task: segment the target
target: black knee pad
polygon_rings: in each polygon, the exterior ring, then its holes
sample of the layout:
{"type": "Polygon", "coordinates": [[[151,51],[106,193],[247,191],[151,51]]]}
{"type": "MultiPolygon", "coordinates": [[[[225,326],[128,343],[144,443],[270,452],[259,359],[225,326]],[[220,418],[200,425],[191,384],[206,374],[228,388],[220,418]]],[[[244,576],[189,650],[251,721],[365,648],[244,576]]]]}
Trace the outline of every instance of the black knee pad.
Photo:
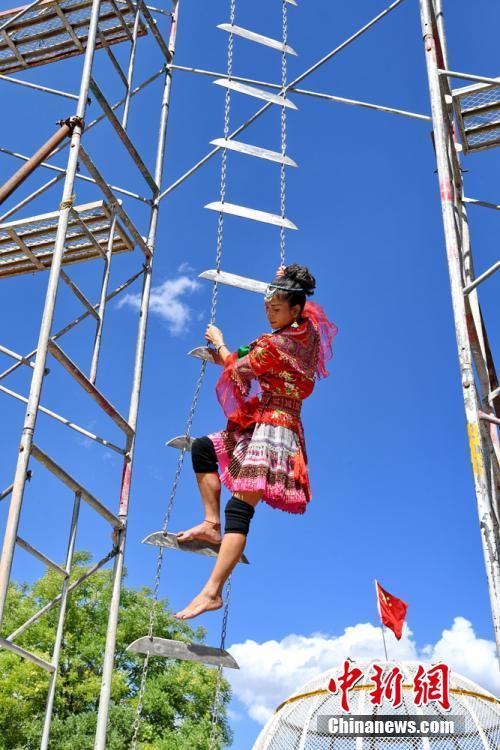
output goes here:
{"type": "Polygon", "coordinates": [[[248,503],[236,497],[232,496],[227,503],[225,509],[225,533],[234,532],[247,535],[249,530],[250,522],[255,512],[255,508],[248,503]]]}
{"type": "Polygon", "coordinates": [[[191,447],[191,455],[193,468],[196,473],[205,472],[218,472],[218,464],[217,457],[213,443],[208,436],[202,436],[204,437],[195,438],[191,447]]]}

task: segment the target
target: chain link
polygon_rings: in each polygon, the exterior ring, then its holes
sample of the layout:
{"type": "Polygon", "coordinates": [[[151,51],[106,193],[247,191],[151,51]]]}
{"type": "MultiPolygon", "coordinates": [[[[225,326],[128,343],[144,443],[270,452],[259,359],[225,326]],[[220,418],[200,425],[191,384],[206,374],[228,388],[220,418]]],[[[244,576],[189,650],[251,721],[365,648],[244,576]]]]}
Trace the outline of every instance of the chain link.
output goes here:
{"type": "MultiPolygon", "coordinates": [[[[216,273],[220,271],[223,240],[224,214],[221,210],[218,216],[216,261],[216,273]]],[[[224,205],[226,192],[227,168],[227,148],[222,149],[221,167],[220,190],[220,202],[224,205]]],[[[231,90],[228,87],[225,94],[224,123],[224,139],[228,140],[230,125],[231,90]]],[[[227,77],[230,82],[233,72],[233,58],[234,36],[231,30],[229,35],[227,61],[227,77]]],[[[213,287],[212,294],[211,314],[210,321],[213,325],[216,316],[216,312],[218,289],[218,281],[216,280],[213,287]]],[[[235,18],[235,0],[230,0],[230,20],[231,28],[234,24],[235,18]]]]}
{"type": "MultiPolygon", "coordinates": [[[[282,219],[285,219],[286,196],[286,167],[284,163],[284,159],[286,155],[287,121],[286,107],[283,105],[281,111],[281,151],[283,159],[281,166],[280,177],[280,192],[281,214],[282,219]]],[[[283,42],[281,71],[282,73],[282,95],[285,99],[287,88],[287,56],[286,49],[288,33],[287,24],[287,0],[282,0],[282,42],[283,42]]],[[[280,265],[285,266],[285,229],[282,225],[280,228],[280,265]]]]}
{"type": "MultiPolygon", "coordinates": [[[[133,727],[133,736],[130,750],[136,750],[138,736],[142,715],[149,664],[149,654],[146,654],[141,677],[141,682],[138,695],[138,704],[133,727]]],[[[160,547],[158,552],[148,630],[148,637],[152,640],[156,619],[158,598],[164,554],[164,548],[160,547]]],[[[162,532],[167,534],[171,514],[183,466],[187,448],[183,445],[178,458],[176,471],[169,498],[169,501],[162,525],[162,532]]],[[[186,425],[185,435],[188,441],[191,434],[191,430],[195,412],[206,370],[207,362],[203,360],[197,381],[186,425]]]]}
{"type": "MultiPolygon", "coordinates": [[[[146,654],[143,666],[138,696],[138,703],[133,728],[131,750],[136,750],[144,703],[150,656],[146,654]]],[[[160,547],[158,552],[148,630],[148,636],[152,641],[156,618],[159,592],[164,556],[164,548],[160,547]]],[[[162,525],[162,532],[167,535],[169,523],[184,462],[187,445],[184,445],[180,452],[167,508],[162,525]]],[[[203,360],[196,384],[185,429],[186,444],[190,437],[193,421],[207,366],[207,361],[203,360]]],[[[222,667],[219,665],[211,721],[210,750],[217,738],[217,733],[222,675],[222,667]]],[[[216,259],[216,271],[220,271],[223,243],[223,232],[224,214],[220,211],[218,219],[216,259]]],[[[222,627],[221,650],[225,647],[231,585],[231,576],[229,576],[226,586],[226,595],[222,627]]],[[[223,149],[221,166],[220,201],[224,203],[226,190],[227,168],[227,149],[223,149]]],[[[224,138],[229,136],[231,93],[227,88],[225,97],[224,120],[224,138]]],[[[218,283],[216,279],[213,287],[211,300],[210,323],[215,323],[218,294],[218,283]]],[[[232,31],[229,36],[227,69],[228,79],[232,77],[234,36],[232,31]]],[[[230,23],[234,26],[235,14],[235,0],[230,0],[230,23]]]]}
{"type": "MultiPolygon", "coordinates": [[[[217,743],[219,731],[218,731],[221,688],[223,668],[220,664],[217,669],[216,687],[211,722],[211,729],[208,747],[208,750],[218,750],[217,743]]],[[[232,573],[227,580],[225,592],[225,603],[222,627],[220,649],[224,651],[226,637],[230,598],[232,579],[232,573]]]]}
{"type": "MultiPolygon", "coordinates": [[[[216,685],[211,717],[211,726],[208,750],[216,750],[218,744],[221,688],[223,673],[223,668],[220,664],[217,669],[216,685]]],[[[225,642],[229,610],[231,583],[232,576],[230,575],[226,583],[225,594],[225,601],[221,635],[221,650],[225,649],[225,642]]],[[[216,273],[220,272],[223,242],[224,213],[220,211],[218,218],[216,262],[216,273]]],[[[221,167],[220,202],[224,204],[226,192],[227,166],[227,151],[225,147],[222,152],[221,167]]],[[[231,90],[226,88],[224,118],[224,139],[228,139],[230,127],[231,90]]],[[[234,36],[231,30],[229,36],[228,47],[227,70],[228,81],[230,81],[233,73],[233,58],[234,36]]],[[[213,287],[211,313],[211,322],[215,322],[218,293],[218,281],[216,280],[213,287]]],[[[235,0],[230,0],[230,23],[232,28],[235,20],[235,0]]]]}

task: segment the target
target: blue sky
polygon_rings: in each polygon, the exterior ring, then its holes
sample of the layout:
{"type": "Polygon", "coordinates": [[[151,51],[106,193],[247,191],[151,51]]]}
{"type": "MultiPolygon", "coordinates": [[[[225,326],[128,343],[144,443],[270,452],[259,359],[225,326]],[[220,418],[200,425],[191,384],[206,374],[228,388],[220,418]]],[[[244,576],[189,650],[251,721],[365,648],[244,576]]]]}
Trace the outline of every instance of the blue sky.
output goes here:
{"type": "MultiPolygon", "coordinates": [[[[465,425],[430,123],[295,95],[298,110],[288,116],[288,149],[300,168],[287,171],[287,215],[300,229],[287,234],[287,261],[308,264],[318,281],[316,297],[339,327],[329,378],[320,382],[303,409],[313,497],[305,515],[295,517],[260,504],[246,546],[251,565],[235,569],[227,641],[242,670],[227,674],[235,690],[231,707],[236,750],[251,747],[263,723],[280,701],[314,674],[335,666],[346,656],[383,656],[373,579],[409,603],[407,628],[400,644],[388,633],[389,658],[441,657],[487,689],[500,691],[500,679],[494,657],[493,632],[465,425]]],[[[176,452],[163,446],[166,440],[183,432],[200,364],[185,353],[202,342],[210,308],[211,284],[196,276],[214,265],[217,215],[202,206],[219,198],[220,159],[216,157],[162,203],[141,404],[127,552],[128,585],[153,584],[155,551],[140,540],[161,526],[175,470],[176,452]]],[[[302,84],[305,88],[428,114],[430,109],[417,1],[410,0],[302,84]]],[[[179,72],[174,78],[164,182],[170,184],[209,150],[209,140],[222,136],[224,91],[205,77],[179,72]]],[[[289,8],[289,42],[300,54],[289,59],[290,78],[298,75],[384,8],[380,0],[340,3],[317,0],[289,8]]],[[[469,23],[470,2],[445,3],[451,69],[497,76],[499,6],[491,0],[476,3],[469,23]]],[[[117,507],[120,458],[41,415],[35,440],[113,509],[117,507]]],[[[30,155],[53,130],[55,120],[72,113],[73,103],[1,82],[6,114],[0,122],[2,145],[30,155]]],[[[215,25],[228,20],[228,3],[183,1],[176,64],[225,71],[227,35],[215,25]]],[[[59,560],[63,556],[71,499],[37,464],[22,517],[21,534],[59,560]]],[[[99,387],[123,413],[127,413],[136,322],[133,287],[126,305],[109,304],[99,387]]],[[[228,216],[224,227],[223,270],[264,280],[272,277],[279,260],[279,231],[274,228],[228,216]]],[[[0,309],[4,323],[1,344],[22,353],[35,346],[48,277],[38,274],[3,282],[0,309]]],[[[279,213],[279,167],[230,153],[226,200],[279,213]]],[[[232,350],[268,329],[262,300],[256,295],[225,287],[220,290],[217,322],[232,350]]],[[[116,442],[119,433],[53,362],[41,403],[116,442]]],[[[186,605],[202,586],[213,563],[200,555],[167,555],[160,593],[176,611],[186,605]]],[[[86,146],[109,181],[139,192],[146,189],[125,152],[106,124],[87,133],[86,146]]],[[[464,158],[466,195],[498,203],[499,153],[493,150],[464,158]]],[[[136,97],[129,128],[149,166],[153,165],[159,85],[136,97]]],[[[235,38],[234,74],[279,82],[280,54],[235,38]]],[[[24,407],[5,396],[2,401],[0,486],[12,481],[24,407]]],[[[497,214],[472,206],[470,220],[477,273],[497,260],[497,214]]],[[[269,36],[280,37],[280,2],[239,2],[236,23],[269,36]]],[[[170,530],[186,528],[202,518],[195,482],[188,460],[177,494],[170,530]]],[[[199,436],[225,426],[213,389],[219,370],[208,370],[192,432],[199,436]]],[[[23,73],[22,78],[77,92],[81,58],[23,73]]],[[[110,544],[106,525],[84,508],[77,546],[103,554],[110,544]]],[[[242,141],[279,149],[279,111],[274,108],[247,130],[242,141]]],[[[92,326],[88,322],[61,341],[66,351],[88,372],[92,326]]],[[[481,300],[494,352],[499,346],[496,278],[482,285],[481,300]]],[[[111,102],[121,97],[120,85],[100,51],[95,74],[111,102]]],[[[95,263],[70,269],[71,276],[96,300],[100,267],[95,263]]],[[[81,311],[68,290],[60,289],[56,314],[57,329],[81,311]]],[[[111,286],[116,286],[141,263],[137,253],[115,258],[111,286]]],[[[252,99],[233,96],[230,125],[237,126],[259,107],[252,99]]],[[[137,82],[162,64],[152,45],[145,43],[139,58],[137,82]]],[[[208,629],[206,643],[219,645],[221,613],[209,613],[191,621],[208,629]]],[[[19,551],[13,573],[18,581],[39,576],[40,566],[19,551]]],[[[60,197],[60,186],[41,197],[23,216],[56,210],[60,197]]],[[[4,384],[27,395],[30,375],[26,367],[4,384]]],[[[94,187],[77,182],[77,204],[102,198],[94,187]]],[[[144,234],[147,213],[138,202],[125,202],[144,234]]],[[[0,166],[4,180],[19,165],[18,161],[2,154],[0,166]]],[[[52,175],[38,172],[19,193],[19,199],[52,175]]],[[[91,103],[88,120],[100,114],[98,103],[91,103]]],[[[0,524],[5,523],[7,503],[0,504],[0,524]]]]}

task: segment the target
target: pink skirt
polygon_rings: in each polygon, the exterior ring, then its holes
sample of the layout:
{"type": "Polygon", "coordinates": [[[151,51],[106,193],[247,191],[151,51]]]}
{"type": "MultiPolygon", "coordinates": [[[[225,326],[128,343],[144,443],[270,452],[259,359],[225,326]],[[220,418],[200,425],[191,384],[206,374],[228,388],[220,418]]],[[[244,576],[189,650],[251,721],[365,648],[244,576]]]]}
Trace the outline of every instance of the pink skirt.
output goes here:
{"type": "Polygon", "coordinates": [[[257,423],[247,429],[235,430],[223,430],[207,435],[213,442],[219,465],[220,481],[232,492],[262,492],[262,500],[272,507],[294,514],[304,514],[308,501],[305,491],[298,479],[294,478],[294,458],[297,454],[300,446],[299,437],[295,432],[285,427],[264,423],[257,423]]]}

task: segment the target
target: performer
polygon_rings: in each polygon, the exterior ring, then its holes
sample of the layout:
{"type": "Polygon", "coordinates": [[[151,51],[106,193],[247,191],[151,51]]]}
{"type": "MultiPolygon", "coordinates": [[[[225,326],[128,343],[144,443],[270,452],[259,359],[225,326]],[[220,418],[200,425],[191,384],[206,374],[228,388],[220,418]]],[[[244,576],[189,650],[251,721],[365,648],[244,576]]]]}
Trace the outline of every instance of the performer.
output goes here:
{"type": "Polygon", "coordinates": [[[325,364],[332,356],[332,340],[339,329],[327,318],[320,304],[305,300],[314,292],[316,282],[307,267],[294,264],[280,267],[265,295],[266,316],[273,330],[232,353],[226,346],[221,330],[209,323],[204,337],[216,347],[215,361],[225,368],[216,385],[217,397],[228,419],[226,429],[197,438],[192,443],[192,461],[205,511],[203,523],[177,534],[178,541],[202,540],[221,545],[212,574],[199,595],[185,608],[174,616],[179,619],[188,619],[207,611],[221,608],[223,585],[243,553],[251,520],[260,499],[274,508],[295,514],[303,514],[311,498],[304,433],[300,416],[302,401],[312,393],[316,379],[328,376],[325,364]],[[225,508],[225,530],[221,539],[220,512],[221,482],[233,493],[225,508]]]}

